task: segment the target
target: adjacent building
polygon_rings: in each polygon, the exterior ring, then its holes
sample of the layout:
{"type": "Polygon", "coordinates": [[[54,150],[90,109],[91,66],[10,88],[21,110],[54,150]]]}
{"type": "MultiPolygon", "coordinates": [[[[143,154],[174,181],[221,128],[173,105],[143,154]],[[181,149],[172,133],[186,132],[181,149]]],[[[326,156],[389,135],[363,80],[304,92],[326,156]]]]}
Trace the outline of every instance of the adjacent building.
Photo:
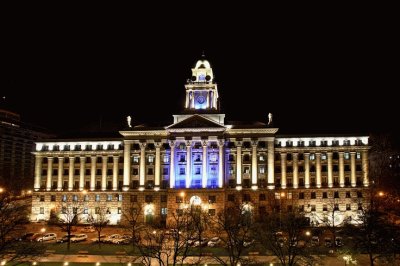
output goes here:
{"type": "Polygon", "coordinates": [[[273,127],[273,118],[270,113],[265,123],[225,123],[225,115],[220,113],[218,88],[209,62],[204,58],[197,61],[192,71],[193,75],[185,86],[186,99],[183,114],[173,115],[173,122],[163,127],[148,127],[144,125],[132,125],[129,117],[125,129],[120,131],[121,137],[116,139],[81,139],[53,140],[36,142],[34,192],[32,207],[32,220],[48,220],[52,210],[63,210],[79,203],[84,221],[86,215],[98,213],[100,207],[106,209],[112,223],[119,223],[124,217],[124,212],[136,205],[144,221],[150,222],[156,219],[167,222],[172,213],[178,212],[189,205],[201,205],[212,217],[230,203],[245,204],[254,215],[265,215],[269,212],[300,209],[309,217],[312,224],[317,225],[333,216],[337,225],[345,219],[356,219],[358,211],[367,203],[366,189],[369,185],[368,170],[368,137],[355,135],[349,136],[324,136],[278,135],[278,128],[273,127]],[[334,216],[325,215],[334,211],[334,216]]]}
{"type": "Polygon", "coordinates": [[[21,122],[20,115],[14,112],[0,108],[0,187],[10,190],[16,193],[26,190],[32,189],[32,180],[34,169],[34,157],[32,153],[34,150],[35,143],[38,139],[49,138],[51,135],[44,133],[44,130],[21,122]]]}

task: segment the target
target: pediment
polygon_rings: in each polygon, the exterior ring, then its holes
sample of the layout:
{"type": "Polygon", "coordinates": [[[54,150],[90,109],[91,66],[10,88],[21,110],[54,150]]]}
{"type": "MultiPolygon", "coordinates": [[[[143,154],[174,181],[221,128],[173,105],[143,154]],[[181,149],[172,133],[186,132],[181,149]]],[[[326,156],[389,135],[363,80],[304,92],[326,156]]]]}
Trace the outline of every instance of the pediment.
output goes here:
{"type": "Polygon", "coordinates": [[[225,129],[225,127],[211,120],[200,115],[196,114],[187,118],[184,120],[166,127],[166,129],[187,129],[206,128],[212,128],[225,129]]]}

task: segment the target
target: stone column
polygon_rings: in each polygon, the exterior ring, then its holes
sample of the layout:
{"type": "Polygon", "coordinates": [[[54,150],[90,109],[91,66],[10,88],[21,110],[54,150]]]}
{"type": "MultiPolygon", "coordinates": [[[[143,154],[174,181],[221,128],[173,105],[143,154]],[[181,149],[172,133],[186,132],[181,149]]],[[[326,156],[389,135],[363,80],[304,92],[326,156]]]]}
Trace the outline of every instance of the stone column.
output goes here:
{"type": "Polygon", "coordinates": [[[52,169],[53,161],[53,157],[48,157],[47,164],[47,175],[46,186],[46,190],[49,191],[51,190],[52,172],[53,168],[52,169]]]}
{"type": "Polygon", "coordinates": [[[317,153],[315,154],[316,158],[316,184],[317,188],[321,188],[321,153],[317,153]]]}
{"type": "Polygon", "coordinates": [[[95,190],[96,171],[96,156],[91,156],[91,174],[90,185],[90,189],[91,191],[95,190]]]}
{"type": "Polygon", "coordinates": [[[273,140],[269,140],[268,143],[268,187],[269,189],[273,189],[275,188],[274,179],[274,142],[273,140]]]}
{"type": "Polygon", "coordinates": [[[140,143],[140,157],[139,182],[139,189],[144,189],[145,183],[146,169],[146,165],[145,150],[147,143],[143,142],[144,143],[140,143]]]}
{"type": "Polygon", "coordinates": [[[310,153],[304,153],[304,166],[305,174],[305,178],[304,182],[305,188],[310,188],[310,165],[309,163],[310,153]]]}
{"type": "Polygon", "coordinates": [[[130,180],[131,176],[131,143],[125,142],[124,145],[124,163],[123,182],[123,191],[128,191],[129,189],[130,180]]]}
{"type": "Polygon", "coordinates": [[[350,152],[351,166],[351,185],[352,187],[356,187],[356,152],[350,152]]]}
{"type": "Polygon", "coordinates": [[[207,152],[208,140],[207,142],[206,140],[202,142],[203,153],[202,158],[202,188],[206,188],[207,186],[207,152]]]}
{"type": "Polygon", "coordinates": [[[292,154],[293,164],[293,188],[298,188],[299,181],[298,174],[298,153],[294,153],[292,154]]]}
{"type": "Polygon", "coordinates": [[[113,156],[113,173],[112,186],[112,190],[115,191],[118,189],[118,177],[119,161],[119,156],[113,156]]]}
{"type": "Polygon", "coordinates": [[[339,181],[340,187],[344,187],[345,186],[344,171],[344,152],[339,152],[339,181]]]}
{"type": "Polygon", "coordinates": [[[68,190],[71,191],[73,190],[74,173],[74,169],[75,157],[69,157],[69,175],[68,186],[68,190]]]}
{"type": "Polygon", "coordinates": [[[102,156],[102,173],[101,186],[101,190],[104,191],[107,189],[107,163],[108,157],[106,156],[102,156]]]}
{"type": "Polygon", "coordinates": [[[58,173],[57,186],[57,190],[60,191],[62,190],[63,176],[63,172],[64,168],[63,170],[64,157],[58,157],[58,173]]]}
{"type": "Polygon", "coordinates": [[[86,157],[82,157],[84,156],[80,157],[80,174],[79,189],[80,191],[84,190],[85,182],[85,173],[86,161],[86,157]]]}
{"type": "Polygon", "coordinates": [[[160,183],[161,165],[161,154],[160,150],[162,145],[162,143],[158,142],[153,144],[155,144],[156,152],[155,157],[155,190],[159,190],[160,188],[160,183]]]}
{"type": "Polygon", "coordinates": [[[332,162],[333,154],[332,152],[328,152],[327,154],[328,166],[328,185],[331,189],[333,186],[333,169],[332,162]]]}
{"type": "Polygon", "coordinates": [[[242,142],[237,142],[236,146],[237,148],[236,165],[236,176],[237,174],[236,185],[237,189],[241,189],[242,187],[242,152],[241,150],[242,142]]]}
{"type": "Polygon", "coordinates": [[[224,152],[223,147],[224,149],[224,140],[220,140],[218,141],[219,151],[219,155],[218,164],[219,168],[218,173],[218,186],[219,188],[223,188],[223,170],[224,152]]]}
{"type": "Polygon", "coordinates": [[[191,176],[191,141],[187,141],[186,144],[186,188],[190,188],[192,179],[191,176]]]}
{"type": "Polygon", "coordinates": [[[258,184],[257,180],[258,175],[257,168],[258,168],[257,161],[257,149],[258,141],[253,141],[252,144],[252,168],[251,172],[252,180],[252,189],[256,189],[258,188],[258,184]]]}
{"type": "Polygon", "coordinates": [[[369,186],[369,178],[368,174],[369,170],[368,157],[368,150],[363,150],[361,155],[362,163],[362,167],[363,183],[365,187],[369,186]]]}
{"type": "Polygon", "coordinates": [[[38,191],[41,187],[41,183],[42,167],[42,163],[43,159],[42,155],[40,155],[36,154],[35,159],[35,174],[34,187],[35,191],[38,191]]]}
{"type": "Polygon", "coordinates": [[[286,189],[287,183],[286,171],[287,161],[287,155],[286,153],[282,153],[280,154],[281,160],[281,185],[282,189],[286,189]]]}
{"type": "Polygon", "coordinates": [[[170,149],[170,172],[169,174],[170,188],[174,188],[175,186],[175,150],[175,142],[173,141],[169,141],[170,149]]]}

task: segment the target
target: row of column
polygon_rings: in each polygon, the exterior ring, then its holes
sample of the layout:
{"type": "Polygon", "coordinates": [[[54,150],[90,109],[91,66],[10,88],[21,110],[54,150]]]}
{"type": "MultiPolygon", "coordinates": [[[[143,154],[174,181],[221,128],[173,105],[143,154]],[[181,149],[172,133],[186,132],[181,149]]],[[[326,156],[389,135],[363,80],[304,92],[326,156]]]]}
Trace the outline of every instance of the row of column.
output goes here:
{"type": "MultiPolygon", "coordinates": [[[[363,182],[364,186],[369,186],[368,169],[368,151],[364,150],[361,154],[362,166],[363,182]]],[[[310,186],[310,153],[304,153],[304,186],[309,189],[310,186]]],[[[287,175],[286,171],[287,159],[287,153],[281,153],[281,184],[282,188],[286,188],[287,184],[287,175]]],[[[351,186],[356,188],[356,152],[350,152],[351,180],[351,186]]],[[[340,187],[345,187],[344,166],[344,152],[339,152],[339,183],[340,187]]],[[[298,153],[292,153],[293,169],[293,187],[298,189],[298,153]]],[[[333,187],[333,167],[332,163],[333,153],[331,152],[327,152],[327,158],[328,166],[327,170],[328,176],[328,187],[333,187]]],[[[321,153],[315,153],[316,158],[316,184],[317,188],[321,188],[321,153]]]]}
{"type": "MultiPolygon", "coordinates": [[[[266,143],[268,143],[267,161],[268,167],[267,179],[268,185],[267,183],[268,188],[272,189],[275,187],[274,182],[274,143],[272,139],[266,143]]],[[[258,169],[257,156],[257,150],[258,142],[253,140],[252,145],[252,161],[251,182],[253,190],[258,188],[258,174],[257,167],[258,169]]],[[[237,189],[242,189],[242,143],[237,141],[236,146],[237,150],[236,159],[236,181],[237,189]]]]}
{"type": "MultiPolygon", "coordinates": [[[[39,155],[36,155],[35,162],[35,174],[34,189],[39,190],[41,186],[41,178],[42,170],[43,156],[39,155]]],[[[52,188],[53,161],[54,157],[47,157],[47,167],[46,190],[51,190],[52,188]]],[[[64,157],[58,157],[58,165],[57,186],[57,190],[61,191],[63,188],[63,179],[64,161],[64,157]]],[[[91,156],[90,186],[90,190],[95,190],[96,182],[96,168],[97,156],[91,156]]],[[[102,156],[102,167],[101,190],[107,190],[107,170],[108,156],[102,156]]],[[[74,182],[75,157],[69,157],[69,167],[68,186],[68,190],[73,190],[74,182]]],[[[113,156],[113,167],[112,186],[112,190],[117,190],[118,182],[118,168],[119,156],[113,156]]],[[[80,157],[79,190],[83,190],[85,185],[85,167],[86,157],[80,157]]]]}

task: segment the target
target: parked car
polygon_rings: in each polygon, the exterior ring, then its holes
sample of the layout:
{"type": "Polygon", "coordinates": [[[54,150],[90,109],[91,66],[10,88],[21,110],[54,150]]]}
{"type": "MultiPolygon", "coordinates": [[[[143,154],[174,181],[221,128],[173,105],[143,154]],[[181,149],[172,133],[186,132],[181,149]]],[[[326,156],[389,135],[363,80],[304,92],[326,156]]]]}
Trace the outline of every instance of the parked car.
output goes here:
{"type": "Polygon", "coordinates": [[[18,237],[16,237],[16,240],[21,241],[27,241],[31,239],[35,234],[36,233],[30,232],[28,233],[26,233],[18,237]]]}
{"type": "Polygon", "coordinates": [[[116,238],[112,240],[112,243],[115,244],[129,244],[131,241],[131,236],[127,235],[122,235],[121,238],[116,238]]]}
{"type": "Polygon", "coordinates": [[[79,234],[75,235],[75,236],[71,238],[71,242],[77,242],[86,241],[87,239],[87,235],[85,234],[79,234]]]}
{"type": "Polygon", "coordinates": [[[113,234],[108,236],[105,238],[104,238],[103,242],[106,243],[112,243],[113,241],[113,240],[122,238],[121,237],[121,235],[119,234],[113,234]]]}
{"type": "Polygon", "coordinates": [[[325,247],[332,247],[332,239],[328,237],[326,237],[324,241],[325,243],[325,247]]]}
{"type": "Polygon", "coordinates": [[[92,226],[86,226],[84,227],[79,231],[87,233],[95,232],[95,228],[92,226]]]}
{"type": "Polygon", "coordinates": [[[245,240],[243,243],[243,247],[248,247],[254,243],[254,239],[250,239],[252,240],[245,240]]]}
{"type": "Polygon", "coordinates": [[[55,233],[47,233],[42,236],[36,239],[36,241],[41,242],[52,240],[56,240],[57,236],[57,234],[55,233]]]}
{"type": "Polygon", "coordinates": [[[335,240],[335,245],[338,247],[342,247],[344,245],[343,242],[343,238],[339,236],[340,237],[336,237],[335,240]]]}
{"type": "MultiPolygon", "coordinates": [[[[104,242],[104,239],[108,236],[103,234],[101,236],[100,234],[100,242],[104,242]]],[[[97,235],[96,236],[96,237],[91,239],[91,241],[95,243],[98,242],[99,242],[99,239],[97,235]]]]}
{"type": "Polygon", "coordinates": [[[202,238],[201,241],[197,240],[198,241],[195,241],[193,246],[196,247],[202,247],[207,245],[208,241],[208,239],[206,238],[202,238]]]}
{"type": "Polygon", "coordinates": [[[312,236],[311,241],[311,245],[314,246],[319,246],[319,237],[317,236],[312,236]]]}
{"type": "MultiPolygon", "coordinates": [[[[68,241],[68,234],[67,234],[62,237],[57,239],[56,242],[59,243],[63,243],[68,241]]],[[[74,235],[76,234],[71,234],[70,237],[72,240],[72,237],[76,236],[74,235]]]]}
{"type": "Polygon", "coordinates": [[[207,245],[207,246],[212,247],[214,247],[220,244],[221,243],[221,239],[218,237],[215,237],[211,238],[207,245]]]}

